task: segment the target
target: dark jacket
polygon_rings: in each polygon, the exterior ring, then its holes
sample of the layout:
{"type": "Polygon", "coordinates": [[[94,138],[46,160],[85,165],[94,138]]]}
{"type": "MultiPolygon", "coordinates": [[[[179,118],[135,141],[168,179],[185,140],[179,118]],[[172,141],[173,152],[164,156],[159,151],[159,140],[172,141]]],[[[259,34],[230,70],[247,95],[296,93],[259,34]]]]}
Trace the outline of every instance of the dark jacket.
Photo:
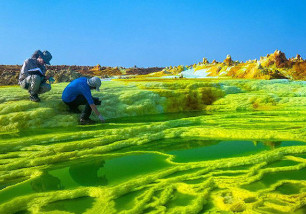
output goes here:
{"type": "Polygon", "coordinates": [[[27,76],[35,74],[36,75],[38,75],[45,76],[46,70],[45,66],[39,64],[36,58],[30,58],[26,60],[25,60],[20,72],[19,79],[19,83],[24,80],[27,76]]]}

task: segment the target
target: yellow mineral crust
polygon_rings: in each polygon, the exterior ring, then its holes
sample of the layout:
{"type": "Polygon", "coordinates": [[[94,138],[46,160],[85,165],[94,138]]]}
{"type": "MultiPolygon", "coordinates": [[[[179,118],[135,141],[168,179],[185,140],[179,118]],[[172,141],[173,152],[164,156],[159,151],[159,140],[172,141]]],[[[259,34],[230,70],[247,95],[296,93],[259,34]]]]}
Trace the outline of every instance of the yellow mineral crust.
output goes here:
{"type": "Polygon", "coordinates": [[[0,87],[0,185],[0,213],[28,212],[33,213],[74,213],[57,204],[86,200],[91,201],[82,213],[256,213],[290,213],[299,212],[305,208],[305,162],[306,145],[293,145],[296,141],[305,142],[305,109],[306,98],[305,82],[299,81],[271,80],[144,80],[135,80],[102,82],[101,91],[93,94],[102,99],[102,106],[98,108],[107,119],[107,123],[88,126],[77,126],[77,115],[70,115],[61,101],[61,92],[67,83],[54,84],[51,91],[41,96],[42,103],[33,103],[27,100],[27,93],[16,87],[0,87]],[[108,184],[92,186],[80,185],[63,188],[59,183],[48,191],[45,181],[58,182],[59,178],[54,178],[51,170],[71,170],[71,166],[80,163],[97,163],[102,160],[110,162],[122,158],[141,155],[153,155],[163,162],[163,167],[108,184]],[[237,156],[208,160],[178,161],[176,155],[172,151],[195,148],[188,141],[199,140],[202,146],[208,146],[206,141],[217,141],[238,140],[250,141],[255,145],[264,145],[270,149],[237,156]],[[291,141],[292,146],[278,147],[280,141],[291,141]]]}
{"type": "MultiPolygon", "coordinates": [[[[233,61],[231,56],[227,55],[225,59],[222,63],[219,63],[214,60],[212,63],[208,63],[208,61],[203,59],[203,61],[195,64],[191,66],[182,66],[184,65],[166,67],[163,71],[149,74],[156,77],[160,76],[173,75],[180,75],[180,77],[184,77],[184,71],[193,68],[194,72],[197,73],[197,71],[204,70],[207,72],[207,76],[212,77],[227,77],[247,79],[281,79],[302,80],[306,80],[306,62],[301,56],[297,54],[296,58],[287,59],[284,53],[278,50],[275,51],[275,52],[259,59],[249,60],[245,62],[233,61]]],[[[186,77],[189,78],[188,74],[186,77]]],[[[205,75],[201,77],[206,77],[205,75]]]]}

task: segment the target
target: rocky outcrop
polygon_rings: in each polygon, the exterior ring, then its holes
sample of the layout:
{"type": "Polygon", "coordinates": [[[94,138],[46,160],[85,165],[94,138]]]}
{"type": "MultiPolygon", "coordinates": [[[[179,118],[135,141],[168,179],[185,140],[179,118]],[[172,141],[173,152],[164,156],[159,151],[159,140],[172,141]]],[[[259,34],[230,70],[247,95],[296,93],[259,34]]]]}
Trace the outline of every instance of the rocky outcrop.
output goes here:
{"type": "Polygon", "coordinates": [[[286,57],[284,53],[278,50],[277,50],[272,54],[268,54],[267,57],[261,57],[260,60],[261,65],[266,66],[270,66],[274,64],[275,64],[275,66],[279,68],[290,67],[291,63],[286,57]]]}
{"type": "Polygon", "coordinates": [[[209,64],[209,60],[208,62],[207,58],[203,58],[203,64],[209,64]]]}
{"type": "Polygon", "coordinates": [[[80,78],[78,77],[84,76],[91,77],[87,75],[82,75],[81,73],[74,71],[70,69],[67,70],[62,70],[56,71],[52,70],[48,70],[46,73],[47,76],[51,76],[55,79],[55,83],[62,82],[70,82],[75,79],[80,78]]]}
{"type": "MultiPolygon", "coordinates": [[[[165,68],[159,67],[143,68],[139,68],[135,66],[130,68],[118,67],[107,67],[99,65],[93,66],[59,65],[47,66],[47,74],[54,77],[57,82],[65,82],[70,81],[81,76],[91,77],[92,76],[98,76],[102,78],[115,76],[136,75],[148,75],[162,77],[160,76],[179,75],[183,71],[191,68],[195,71],[205,69],[205,73],[209,73],[208,76],[217,76],[237,78],[262,79],[278,79],[285,78],[295,80],[306,80],[306,62],[298,53],[295,58],[287,59],[286,54],[277,49],[274,53],[268,54],[264,57],[260,57],[260,60],[249,60],[245,62],[233,61],[230,55],[227,55],[226,59],[221,63],[214,60],[210,63],[205,57],[202,62],[201,62],[185,66],[181,65],[177,66],[170,66],[165,68]]],[[[18,82],[18,78],[21,67],[21,65],[0,65],[0,85],[16,85],[18,82]]]]}
{"type": "Polygon", "coordinates": [[[222,62],[226,65],[229,66],[233,65],[233,63],[232,59],[230,55],[227,55],[225,60],[222,62]]]}
{"type": "MultiPolygon", "coordinates": [[[[235,78],[258,79],[281,79],[302,80],[306,80],[306,60],[305,62],[299,54],[295,58],[287,59],[286,54],[277,49],[274,53],[268,54],[264,57],[260,57],[260,60],[255,59],[253,60],[249,60],[245,62],[233,61],[231,56],[227,55],[226,59],[221,63],[218,63],[215,59],[209,64],[202,63],[202,62],[191,65],[195,73],[194,74],[197,78],[201,77],[204,78],[208,76],[211,77],[230,77],[235,78]],[[199,75],[203,74],[204,76],[199,75]]],[[[164,74],[168,74],[165,72],[173,70],[172,68],[168,67],[164,69],[164,74]]],[[[170,72],[172,74],[174,73],[170,72]]]]}
{"type": "Polygon", "coordinates": [[[145,75],[156,72],[163,70],[163,67],[151,67],[149,68],[130,68],[126,69],[126,74],[129,75],[145,75]]]}
{"type": "MultiPolygon", "coordinates": [[[[46,66],[47,70],[46,74],[52,76],[56,82],[68,82],[82,76],[89,77],[94,76],[98,76],[102,78],[115,76],[126,75],[142,75],[163,70],[164,69],[160,67],[142,68],[135,67],[131,68],[115,67],[104,67],[98,64],[97,66],[81,66],[71,65],[73,66],[65,65],[58,65],[46,66]]],[[[21,65],[0,65],[0,85],[14,85],[18,84],[18,79],[21,67],[21,65]]]]}
{"type": "Polygon", "coordinates": [[[290,58],[289,60],[292,62],[303,62],[304,61],[300,55],[298,53],[295,58],[290,58]]]}
{"type": "MultiPolygon", "coordinates": [[[[47,70],[46,75],[50,75],[54,78],[56,82],[63,82],[70,81],[79,77],[84,76],[92,76],[92,72],[89,71],[94,67],[90,66],[78,66],[74,65],[70,66],[66,65],[56,65],[54,66],[46,66],[47,70]]],[[[0,65],[0,85],[14,85],[18,84],[18,81],[20,70],[22,66],[20,65],[0,65]]]]}

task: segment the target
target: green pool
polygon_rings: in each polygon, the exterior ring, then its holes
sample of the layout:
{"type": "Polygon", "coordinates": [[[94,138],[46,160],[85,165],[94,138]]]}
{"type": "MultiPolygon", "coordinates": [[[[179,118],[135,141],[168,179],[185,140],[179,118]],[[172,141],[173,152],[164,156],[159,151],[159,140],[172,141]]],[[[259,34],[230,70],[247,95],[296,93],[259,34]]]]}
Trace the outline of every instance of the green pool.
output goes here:
{"type": "Polygon", "coordinates": [[[54,85],[52,91],[41,96],[42,103],[33,103],[27,100],[27,95],[17,87],[0,87],[0,213],[170,213],[303,213],[306,188],[306,140],[305,136],[306,96],[305,83],[301,81],[209,80],[129,80],[104,82],[101,92],[94,94],[102,99],[102,105],[99,110],[107,117],[107,123],[84,126],[77,125],[78,115],[69,115],[60,99],[61,91],[65,87],[64,83],[54,85]]]}

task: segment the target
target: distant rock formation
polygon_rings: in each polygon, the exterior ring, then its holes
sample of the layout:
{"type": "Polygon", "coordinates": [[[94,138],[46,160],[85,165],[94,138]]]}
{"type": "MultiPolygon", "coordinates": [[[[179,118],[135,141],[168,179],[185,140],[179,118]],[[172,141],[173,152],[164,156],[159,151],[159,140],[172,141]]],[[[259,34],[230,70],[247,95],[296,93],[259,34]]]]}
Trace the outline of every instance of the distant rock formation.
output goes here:
{"type": "MultiPolygon", "coordinates": [[[[47,70],[46,74],[54,77],[56,83],[59,82],[69,82],[79,77],[83,76],[87,77],[98,76],[102,78],[114,76],[127,75],[143,75],[163,70],[163,67],[139,68],[108,67],[104,67],[98,64],[97,66],[81,66],[71,65],[73,66],[65,65],[57,65],[47,66],[47,70]]],[[[0,65],[0,85],[18,85],[18,79],[21,67],[21,65],[0,65]]]]}
{"type": "Polygon", "coordinates": [[[209,64],[209,60],[208,62],[207,58],[203,58],[203,64],[209,64]]]}
{"type": "Polygon", "coordinates": [[[96,72],[94,71],[100,71],[102,67],[100,66],[102,65],[98,64],[96,66],[89,70],[96,72]]]}
{"type": "Polygon", "coordinates": [[[298,53],[295,58],[290,58],[289,60],[292,62],[303,62],[304,61],[300,55],[298,53]]]}
{"type": "Polygon", "coordinates": [[[289,61],[286,57],[284,53],[278,50],[277,50],[272,54],[268,54],[267,57],[261,57],[260,60],[261,65],[266,66],[270,66],[274,64],[277,66],[275,67],[281,68],[290,66],[290,62],[289,61]]]}
{"type": "MultiPolygon", "coordinates": [[[[198,78],[203,74],[202,79],[208,76],[213,77],[229,77],[236,78],[259,79],[283,79],[302,80],[306,80],[306,60],[305,62],[299,54],[295,58],[287,59],[286,54],[277,49],[274,53],[268,54],[264,57],[260,57],[260,60],[255,59],[253,60],[249,60],[245,62],[233,61],[231,56],[227,55],[226,59],[221,63],[219,63],[214,59],[211,64],[205,63],[204,62],[206,58],[203,58],[203,64],[202,62],[191,65],[194,71],[194,75],[198,78]]],[[[167,71],[173,70],[173,68],[169,69],[165,67],[163,75],[167,75],[167,71]]],[[[168,72],[172,74],[174,72],[168,72]]]]}
{"type": "MultiPolygon", "coordinates": [[[[192,64],[185,66],[181,65],[177,66],[170,66],[165,68],[159,67],[143,68],[133,67],[129,68],[119,67],[106,67],[99,64],[95,66],[81,66],[71,65],[73,66],[63,65],[47,66],[47,74],[53,76],[57,82],[67,82],[82,76],[88,77],[97,76],[103,78],[115,76],[138,75],[148,75],[151,77],[156,76],[158,77],[176,75],[180,76],[181,72],[192,68],[194,72],[205,69],[205,72],[201,72],[207,76],[216,77],[246,78],[251,79],[283,79],[283,78],[295,80],[306,80],[306,61],[298,54],[293,58],[287,59],[285,54],[279,50],[276,50],[273,54],[268,54],[264,57],[260,57],[260,60],[249,60],[245,62],[233,61],[231,56],[227,55],[226,59],[221,63],[214,60],[211,63],[204,57],[202,62],[192,64]]],[[[21,65],[0,65],[0,85],[16,85],[18,82],[18,78],[21,67],[21,65]]]]}
{"type": "Polygon", "coordinates": [[[230,55],[227,55],[225,60],[222,62],[226,64],[225,65],[229,66],[233,65],[233,63],[232,59],[230,55]]]}

